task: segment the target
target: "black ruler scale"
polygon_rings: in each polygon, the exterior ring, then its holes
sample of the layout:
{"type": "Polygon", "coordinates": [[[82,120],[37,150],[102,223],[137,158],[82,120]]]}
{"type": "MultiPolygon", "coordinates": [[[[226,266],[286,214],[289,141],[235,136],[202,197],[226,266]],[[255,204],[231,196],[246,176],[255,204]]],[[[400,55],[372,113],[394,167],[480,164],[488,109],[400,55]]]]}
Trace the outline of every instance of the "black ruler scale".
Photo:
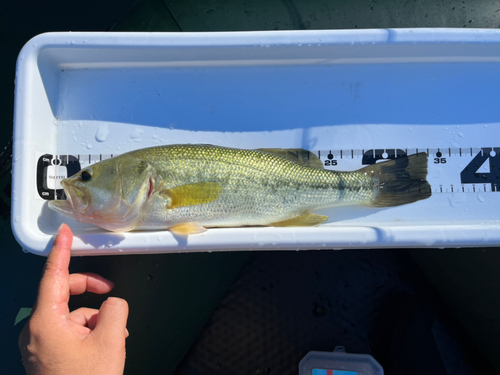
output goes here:
{"type": "Polygon", "coordinates": [[[356,170],[371,164],[403,157],[410,155],[425,152],[428,156],[428,180],[432,187],[433,193],[461,193],[500,192],[500,147],[469,147],[467,148],[414,148],[402,149],[398,148],[390,149],[352,149],[322,150],[314,152],[323,162],[325,169],[336,170],[356,170]]]}
{"type": "MultiPolygon", "coordinates": [[[[428,180],[431,185],[433,193],[491,193],[500,191],[500,147],[470,147],[466,148],[412,148],[402,149],[398,148],[374,149],[338,149],[309,151],[318,156],[327,170],[353,171],[374,163],[405,157],[413,154],[425,152],[428,156],[428,180]]],[[[45,154],[39,157],[37,164],[37,188],[38,196],[46,200],[59,199],[65,199],[64,192],[59,183],[61,179],[71,176],[87,166],[114,156],[110,154],[58,155],[45,154]]]]}

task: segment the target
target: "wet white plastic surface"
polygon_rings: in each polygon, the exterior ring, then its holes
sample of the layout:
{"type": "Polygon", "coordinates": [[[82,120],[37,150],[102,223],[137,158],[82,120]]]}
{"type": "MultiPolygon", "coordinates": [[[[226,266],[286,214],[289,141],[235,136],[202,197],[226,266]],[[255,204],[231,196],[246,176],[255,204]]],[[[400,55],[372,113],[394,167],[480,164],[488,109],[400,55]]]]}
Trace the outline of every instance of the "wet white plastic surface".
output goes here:
{"type": "MultiPolygon", "coordinates": [[[[311,31],[215,33],[52,33],[39,35],[28,42],[19,55],[16,79],[12,213],[13,231],[20,244],[30,252],[46,255],[54,234],[64,220],[75,232],[74,255],[264,249],[296,249],[493,246],[500,244],[500,193],[436,194],[427,200],[388,209],[349,207],[317,211],[332,218],[326,224],[312,228],[246,228],[212,229],[201,235],[178,237],[169,232],[135,232],[118,234],[80,223],[51,211],[36,191],[36,161],[42,154],[73,155],[119,154],[131,150],[160,144],[207,143],[238,148],[302,147],[310,150],[387,148],[500,147],[500,117],[497,95],[500,79],[500,32],[493,30],[406,29],[402,30],[311,31]]],[[[430,165],[429,180],[434,188],[443,178],[440,168],[430,165]]],[[[457,173],[471,160],[455,161],[457,173]]]]}

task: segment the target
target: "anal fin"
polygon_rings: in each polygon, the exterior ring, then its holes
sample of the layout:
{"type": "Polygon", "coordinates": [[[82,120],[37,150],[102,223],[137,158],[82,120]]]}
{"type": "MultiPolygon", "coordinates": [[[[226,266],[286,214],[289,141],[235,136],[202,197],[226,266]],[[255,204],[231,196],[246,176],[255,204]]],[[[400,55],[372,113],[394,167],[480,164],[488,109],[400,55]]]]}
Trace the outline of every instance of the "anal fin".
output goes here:
{"type": "Polygon", "coordinates": [[[199,234],[207,231],[204,227],[197,223],[181,223],[183,224],[178,224],[168,228],[171,232],[177,235],[187,236],[188,235],[199,234]]]}
{"type": "Polygon", "coordinates": [[[324,222],[330,218],[327,216],[314,214],[307,212],[299,216],[289,219],[269,224],[269,226],[280,227],[300,227],[315,226],[324,222]]]}

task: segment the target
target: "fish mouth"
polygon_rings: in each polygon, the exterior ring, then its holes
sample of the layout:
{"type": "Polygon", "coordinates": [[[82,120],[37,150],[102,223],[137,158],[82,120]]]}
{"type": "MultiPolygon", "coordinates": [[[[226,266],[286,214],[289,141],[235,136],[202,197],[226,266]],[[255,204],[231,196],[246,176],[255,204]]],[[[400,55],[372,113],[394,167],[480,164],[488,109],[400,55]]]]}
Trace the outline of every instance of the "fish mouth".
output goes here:
{"type": "Polygon", "coordinates": [[[70,217],[75,217],[76,212],[74,210],[71,204],[66,200],[52,200],[54,201],[49,201],[48,205],[50,209],[70,217]]]}
{"type": "Polygon", "coordinates": [[[85,193],[82,189],[69,184],[66,180],[61,181],[61,185],[63,188],[66,196],[66,200],[55,200],[49,202],[49,207],[55,211],[66,215],[72,217],[83,212],[89,205],[89,201],[85,193]]]}

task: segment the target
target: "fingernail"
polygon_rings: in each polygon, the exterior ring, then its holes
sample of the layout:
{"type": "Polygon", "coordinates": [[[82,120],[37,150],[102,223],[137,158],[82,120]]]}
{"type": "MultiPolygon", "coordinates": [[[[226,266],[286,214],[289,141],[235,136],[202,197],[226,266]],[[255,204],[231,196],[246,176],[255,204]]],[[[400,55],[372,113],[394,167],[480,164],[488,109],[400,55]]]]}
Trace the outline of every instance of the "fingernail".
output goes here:
{"type": "Polygon", "coordinates": [[[107,305],[116,306],[118,307],[123,305],[123,301],[120,298],[110,297],[105,301],[107,305]]]}
{"type": "Polygon", "coordinates": [[[57,232],[58,235],[59,233],[62,229],[64,225],[64,223],[62,223],[58,229],[57,232]]]}

